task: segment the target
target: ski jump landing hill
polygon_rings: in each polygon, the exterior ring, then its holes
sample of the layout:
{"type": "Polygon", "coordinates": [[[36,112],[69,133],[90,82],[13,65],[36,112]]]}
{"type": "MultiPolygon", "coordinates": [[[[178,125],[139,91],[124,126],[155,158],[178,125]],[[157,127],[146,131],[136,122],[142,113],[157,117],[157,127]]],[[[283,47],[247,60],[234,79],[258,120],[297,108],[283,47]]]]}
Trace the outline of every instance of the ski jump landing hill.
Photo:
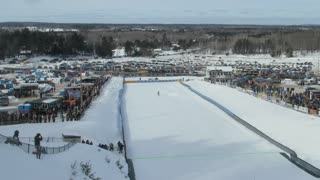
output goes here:
{"type": "Polygon", "coordinates": [[[280,154],[282,155],[296,165],[308,173],[318,178],[320,178],[320,169],[319,169],[311,164],[298,157],[297,153],[293,150],[286,146],[275,140],[258,129],[239,117],[229,110],[220,104],[206,96],[197,91],[190,86],[182,82],[183,85],[202,98],[207,101],[216,106],[227,114],[231,117],[236,121],[244,126],[256,134],[268,141],[272,144],[276,146],[285,152],[280,154]]]}
{"type": "MultiPolygon", "coordinates": [[[[173,179],[177,180],[194,179],[201,180],[222,179],[226,180],[247,179],[258,179],[262,180],[277,179],[291,179],[295,180],[316,179],[316,172],[312,175],[312,171],[304,167],[309,173],[305,172],[298,166],[302,166],[294,151],[279,142],[267,138],[269,134],[262,136],[254,131],[254,125],[251,129],[234,119],[236,115],[230,111],[234,116],[230,116],[225,109],[214,104],[177,81],[182,79],[186,81],[192,79],[187,77],[164,77],[157,80],[176,80],[172,82],[150,83],[125,83],[122,101],[122,108],[126,144],[127,144],[127,157],[133,161],[136,179],[143,180],[173,179]],[[295,160],[295,165],[286,159],[295,160]],[[159,90],[161,95],[156,94],[159,90]]],[[[192,88],[194,82],[203,82],[196,80],[187,82],[192,88]]],[[[139,81],[139,78],[129,78],[125,81],[139,81]]],[[[310,169],[315,168],[308,163],[310,169]]],[[[223,97],[223,91],[218,95],[223,97]]],[[[149,78],[140,78],[148,81],[149,78]]]]}

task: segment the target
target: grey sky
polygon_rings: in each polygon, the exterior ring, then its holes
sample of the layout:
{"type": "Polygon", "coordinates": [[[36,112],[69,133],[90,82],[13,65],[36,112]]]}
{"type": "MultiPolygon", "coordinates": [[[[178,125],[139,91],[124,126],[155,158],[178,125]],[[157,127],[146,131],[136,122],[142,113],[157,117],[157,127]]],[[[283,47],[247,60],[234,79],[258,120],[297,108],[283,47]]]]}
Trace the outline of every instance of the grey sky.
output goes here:
{"type": "Polygon", "coordinates": [[[187,23],[198,24],[202,23],[215,24],[320,24],[320,0],[191,0],[98,0],[0,0],[0,22],[17,21],[57,22],[66,23],[70,22],[79,23],[187,23]]]}

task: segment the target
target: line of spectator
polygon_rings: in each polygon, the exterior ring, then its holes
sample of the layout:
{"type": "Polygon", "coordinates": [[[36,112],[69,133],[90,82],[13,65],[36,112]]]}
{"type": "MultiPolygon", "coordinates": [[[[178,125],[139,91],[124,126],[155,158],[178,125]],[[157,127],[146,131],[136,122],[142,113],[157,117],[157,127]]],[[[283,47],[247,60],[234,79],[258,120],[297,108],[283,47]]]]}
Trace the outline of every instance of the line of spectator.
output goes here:
{"type": "MultiPolygon", "coordinates": [[[[98,147],[99,147],[106,150],[113,151],[114,151],[114,147],[113,143],[110,143],[109,146],[106,144],[99,144],[98,147]]],[[[120,154],[124,153],[123,152],[124,146],[124,144],[119,141],[118,140],[117,146],[118,144],[117,148],[118,147],[117,149],[120,154]]]]}
{"type": "Polygon", "coordinates": [[[93,145],[92,141],[86,140],[87,141],[82,140],[83,145],[84,144],[93,145]]]}
{"type": "Polygon", "coordinates": [[[293,106],[297,105],[295,106],[305,107],[309,109],[318,110],[319,110],[320,106],[320,100],[319,96],[315,95],[312,96],[311,92],[312,88],[307,88],[304,92],[300,93],[295,92],[293,88],[287,88],[269,85],[259,86],[253,83],[250,84],[247,84],[243,86],[240,87],[244,88],[249,87],[253,92],[256,96],[261,93],[265,94],[266,96],[275,98],[280,101],[283,101],[292,105],[293,106]]]}
{"type": "Polygon", "coordinates": [[[6,112],[0,112],[0,122],[6,122],[3,124],[7,124],[11,122],[19,122],[23,123],[27,122],[34,123],[46,123],[55,122],[59,113],[62,122],[67,121],[78,121],[83,115],[85,111],[89,106],[92,102],[93,98],[100,95],[100,91],[102,87],[108,79],[105,79],[98,84],[91,87],[83,87],[83,94],[82,92],[83,98],[83,105],[82,107],[80,99],[74,100],[74,103],[68,102],[67,97],[59,104],[53,107],[46,109],[32,110],[29,112],[14,112],[10,113],[6,112]]]}

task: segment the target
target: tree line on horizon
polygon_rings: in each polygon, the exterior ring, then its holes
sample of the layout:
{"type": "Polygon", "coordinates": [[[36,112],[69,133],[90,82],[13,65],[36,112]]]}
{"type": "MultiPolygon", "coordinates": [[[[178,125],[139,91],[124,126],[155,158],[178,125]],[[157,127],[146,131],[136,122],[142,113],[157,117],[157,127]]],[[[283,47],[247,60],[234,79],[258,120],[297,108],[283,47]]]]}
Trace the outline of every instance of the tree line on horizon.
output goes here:
{"type": "MultiPolygon", "coordinates": [[[[27,28],[22,30],[17,30],[12,32],[8,31],[0,31],[0,59],[3,59],[7,57],[13,57],[19,55],[20,51],[27,50],[32,51],[32,54],[41,55],[65,56],[72,55],[96,55],[100,57],[113,57],[113,50],[119,47],[124,47],[125,51],[128,56],[153,56],[153,50],[157,48],[167,48],[171,46],[171,42],[164,36],[162,40],[152,39],[147,39],[131,41],[127,41],[123,43],[116,42],[112,36],[100,36],[95,40],[88,38],[80,32],[59,33],[55,32],[47,32],[29,31],[27,28]]],[[[182,49],[188,49],[192,45],[191,41],[186,41],[182,39],[178,41],[182,49]]],[[[179,50],[179,48],[174,50],[179,50]]]]}
{"type": "Polygon", "coordinates": [[[320,51],[320,30],[306,30],[270,31],[256,30],[252,31],[244,30],[228,30],[192,32],[178,32],[174,33],[166,32],[140,32],[140,37],[136,36],[135,32],[124,33],[120,32],[116,34],[99,34],[92,38],[84,32],[71,32],[67,33],[55,32],[46,32],[30,31],[27,29],[12,31],[0,31],[0,59],[18,56],[21,50],[31,50],[34,55],[59,55],[63,56],[74,55],[96,55],[102,57],[112,57],[114,49],[118,47],[124,47],[127,56],[153,56],[153,49],[172,50],[176,50],[193,48],[208,49],[214,53],[222,53],[249,54],[269,54],[274,57],[284,55],[288,57],[294,56],[294,51],[298,51],[307,53],[320,51]],[[172,44],[180,45],[172,47],[172,44]]]}

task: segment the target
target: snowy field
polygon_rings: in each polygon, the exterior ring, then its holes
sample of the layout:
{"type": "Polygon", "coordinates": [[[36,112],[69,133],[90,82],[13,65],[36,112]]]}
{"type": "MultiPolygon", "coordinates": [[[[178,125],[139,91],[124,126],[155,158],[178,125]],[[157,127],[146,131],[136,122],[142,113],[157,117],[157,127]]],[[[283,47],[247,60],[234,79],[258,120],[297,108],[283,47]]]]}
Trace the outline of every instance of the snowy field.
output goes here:
{"type": "Polygon", "coordinates": [[[207,82],[193,81],[188,83],[187,84],[201,93],[216,101],[230,110],[238,116],[276,140],[296,151],[299,157],[320,168],[320,147],[319,143],[320,127],[320,119],[319,117],[301,113],[254,97],[240,92],[234,89],[219,85],[208,84],[207,82]]]}
{"type": "Polygon", "coordinates": [[[124,159],[118,155],[105,150],[99,149],[97,147],[83,144],[78,144],[67,151],[59,154],[45,156],[40,160],[36,159],[34,155],[27,154],[17,147],[5,144],[0,144],[0,155],[1,161],[0,165],[1,173],[1,179],[6,180],[21,180],[25,179],[44,180],[67,180],[71,179],[78,180],[86,178],[81,172],[79,164],[89,162],[92,166],[92,172],[95,172],[95,176],[99,177],[103,180],[107,179],[122,180],[129,179],[125,178],[127,170],[124,159]],[[71,171],[72,173],[71,165],[75,162],[77,162],[76,170],[78,175],[72,176],[71,171]],[[121,171],[115,163],[119,160],[124,167],[121,171]]]}
{"type": "Polygon", "coordinates": [[[129,131],[127,136],[128,154],[129,158],[133,159],[135,169],[136,179],[141,180],[210,180],[215,179],[228,180],[251,179],[268,180],[273,179],[277,180],[290,179],[296,180],[307,179],[312,179],[314,178],[298,168],[285,159],[279,154],[280,150],[254,134],[243,127],[217,108],[199,97],[177,82],[170,83],[145,83],[127,84],[125,88],[124,102],[123,106],[129,131]],[[160,96],[157,95],[157,91],[160,91],[160,96]]]}

